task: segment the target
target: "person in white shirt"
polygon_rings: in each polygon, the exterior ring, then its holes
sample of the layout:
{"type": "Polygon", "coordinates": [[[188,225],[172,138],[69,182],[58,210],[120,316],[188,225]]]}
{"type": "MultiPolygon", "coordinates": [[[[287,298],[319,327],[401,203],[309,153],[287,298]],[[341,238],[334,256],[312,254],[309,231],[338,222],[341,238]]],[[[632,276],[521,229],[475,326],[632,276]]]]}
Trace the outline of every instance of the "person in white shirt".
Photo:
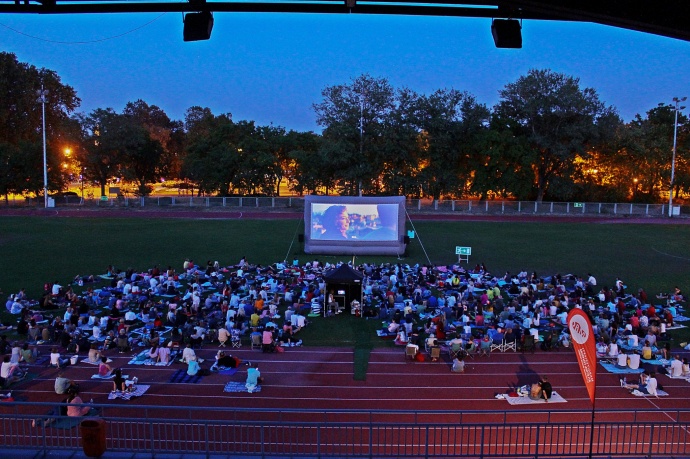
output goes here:
{"type": "Polygon", "coordinates": [[[683,373],[683,367],[681,359],[680,361],[680,356],[676,355],[672,360],[670,365],[669,372],[669,376],[673,378],[680,377],[682,377],[683,373]]]}
{"type": "Polygon", "coordinates": [[[59,295],[60,291],[60,289],[63,287],[57,283],[57,281],[53,284],[51,292],[53,296],[55,296],[59,295]]]}
{"type": "Polygon", "coordinates": [[[182,357],[181,361],[185,363],[187,363],[192,360],[192,357],[196,357],[195,351],[192,349],[191,344],[188,343],[182,353],[182,357]]]}

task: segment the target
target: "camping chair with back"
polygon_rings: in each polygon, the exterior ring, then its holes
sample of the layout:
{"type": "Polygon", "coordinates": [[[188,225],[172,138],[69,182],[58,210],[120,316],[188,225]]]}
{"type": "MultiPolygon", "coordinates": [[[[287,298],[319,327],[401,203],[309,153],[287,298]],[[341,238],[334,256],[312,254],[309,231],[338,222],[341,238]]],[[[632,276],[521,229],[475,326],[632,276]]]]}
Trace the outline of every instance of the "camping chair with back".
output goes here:
{"type": "Polygon", "coordinates": [[[231,347],[236,348],[241,348],[242,344],[241,340],[241,336],[239,330],[233,329],[231,331],[231,337],[230,339],[231,343],[231,347]]]}
{"type": "Polygon", "coordinates": [[[481,356],[485,356],[490,357],[493,345],[493,342],[489,340],[485,340],[483,339],[480,344],[479,353],[481,356]]]}
{"type": "Polygon", "coordinates": [[[405,361],[406,359],[406,362],[409,357],[413,362],[419,350],[418,346],[409,344],[405,347],[405,361]]]}
{"type": "Polygon", "coordinates": [[[477,345],[474,340],[470,340],[470,342],[465,352],[467,356],[468,356],[473,359],[475,358],[473,357],[479,353],[479,349],[477,345]]]}
{"type": "Polygon", "coordinates": [[[251,341],[251,348],[252,350],[257,349],[262,349],[262,334],[258,332],[254,332],[250,335],[251,341]]]}
{"type": "Polygon", "coordinates": [[[464,356],[465,352],[463,346],[464,348],[464,343],[455,343],[450,346],[448,350],[451,361],[455,358],[458,357],[464,356]]]}
{"type": "Polygon", "coordinates": [[[504,352],[511,350],[514,352],[518,351],[517,350],[517,340],[515,336],[516,335],[511,335],[511,338],[507,338],[504,340],[503,351],[504,352]]]}
{"type": "Polygon", "coordinates": [[[535,349],[535,340],[533,335],[531,334],[525,334],[523,338],[523,340],[521,350],[524,354],[525,351],[529,351],[533,353],[534,353],[535,349]]]}

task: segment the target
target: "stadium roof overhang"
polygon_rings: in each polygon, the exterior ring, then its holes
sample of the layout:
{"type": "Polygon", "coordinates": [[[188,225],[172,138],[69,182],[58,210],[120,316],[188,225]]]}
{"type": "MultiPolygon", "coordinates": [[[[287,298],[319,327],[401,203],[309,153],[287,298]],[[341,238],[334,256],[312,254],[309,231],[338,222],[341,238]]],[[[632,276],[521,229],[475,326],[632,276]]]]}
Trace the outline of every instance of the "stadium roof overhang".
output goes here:
{"type": "Polygon", "coordinates": [[[97,13],[192,12],[196,11],[270,13],[325,13],[411,15],[426,16],[444,16],[592,22],[690,41],[690,28],[687,23],[690,16],[690,0],[600,0],[596,2],[584,2],[580,0],[536,0],[478,1],[462,2],[451,0],[436,0],[432,2],[400,0],[359,1],[355,0],[309,0],[235,1],[193,0],[185,2],[145,0],[0,0],[0,13],[68,14],[97,13]]]}

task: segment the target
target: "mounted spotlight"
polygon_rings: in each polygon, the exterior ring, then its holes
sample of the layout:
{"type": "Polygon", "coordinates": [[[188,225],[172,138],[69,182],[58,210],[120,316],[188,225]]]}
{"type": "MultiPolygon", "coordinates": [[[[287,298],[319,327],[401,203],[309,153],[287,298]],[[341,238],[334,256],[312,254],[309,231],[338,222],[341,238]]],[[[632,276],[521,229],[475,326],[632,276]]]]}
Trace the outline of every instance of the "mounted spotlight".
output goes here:
{"type": "Polygon", "coordinates": [[[214,21],[211,11],[202,11],[204,12],[192,13],[187,13],[184,17],[183,39],[185,42],[190,41],[197,41],[210,39],[214,21]]]}
{"type": "Polygon", "coordinates": [[[522,48],[521,26],[520,21],[513,19],[494,19],[491,26],[491,30],[494,41],[497,48],[522,48]]]}

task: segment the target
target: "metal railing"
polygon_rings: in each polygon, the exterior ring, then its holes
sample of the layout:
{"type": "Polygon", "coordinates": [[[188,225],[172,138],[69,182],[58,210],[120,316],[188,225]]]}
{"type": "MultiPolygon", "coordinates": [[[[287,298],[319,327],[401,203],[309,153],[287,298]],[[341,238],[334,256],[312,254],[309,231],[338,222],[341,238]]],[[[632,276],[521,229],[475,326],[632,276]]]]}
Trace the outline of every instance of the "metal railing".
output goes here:
{"type": "MultiPolygon", "coordinates": [[[[668,215],[668,204],[608,203],[586,202],[550,202],[495,200],[442,200],[436,201],[421,199],[408,199],[405,206],[409,212],[432,212],[477,215],[532,215],[637,216],[664,217],[668,215]]],[[[209,197],[175,196],[123,197],[113,197],[105,199],[83,199],[73,196],[54,198],[55,207],[74,207],[78,206],[91,207],[167,208],[260,209],[290,209],[299,211],[304,209],[304,199],[300,197],[209,197]]],[[[6,205],[18,207],[34,207],[43,205],[43,200],[34,198],[11,198],[6,205]]],[[[690,206],[673,206],[678,208],[679,216],[690,214],[690,206]]]]}
{"type": "MultiPolygon", "coordinates": [[[[154,455],[169,453],[206,456],[281,457],[366,457],[370,458],[409,457],[419,458],[560,457],[582,457],[590,454],[590,439],[593,457],[690,457],[690,411],[618,410],[598,412],[592,424],[589,411],[575,410],[549,411],[520,410],[500,412],[414,411],[292,410],[163,407],[159,406],[100,405],[102,418],[106,421],[107,451],[154,455]]],[[[76,450],[81,449],[80,418],[58,417],[48,426],[31,427],[37,412],[45,414],[51,405],[36,403],[3,403],[0,409],[0,442],[4,449],[29,450],[46,453],[55,450],[76,450]]]]}

